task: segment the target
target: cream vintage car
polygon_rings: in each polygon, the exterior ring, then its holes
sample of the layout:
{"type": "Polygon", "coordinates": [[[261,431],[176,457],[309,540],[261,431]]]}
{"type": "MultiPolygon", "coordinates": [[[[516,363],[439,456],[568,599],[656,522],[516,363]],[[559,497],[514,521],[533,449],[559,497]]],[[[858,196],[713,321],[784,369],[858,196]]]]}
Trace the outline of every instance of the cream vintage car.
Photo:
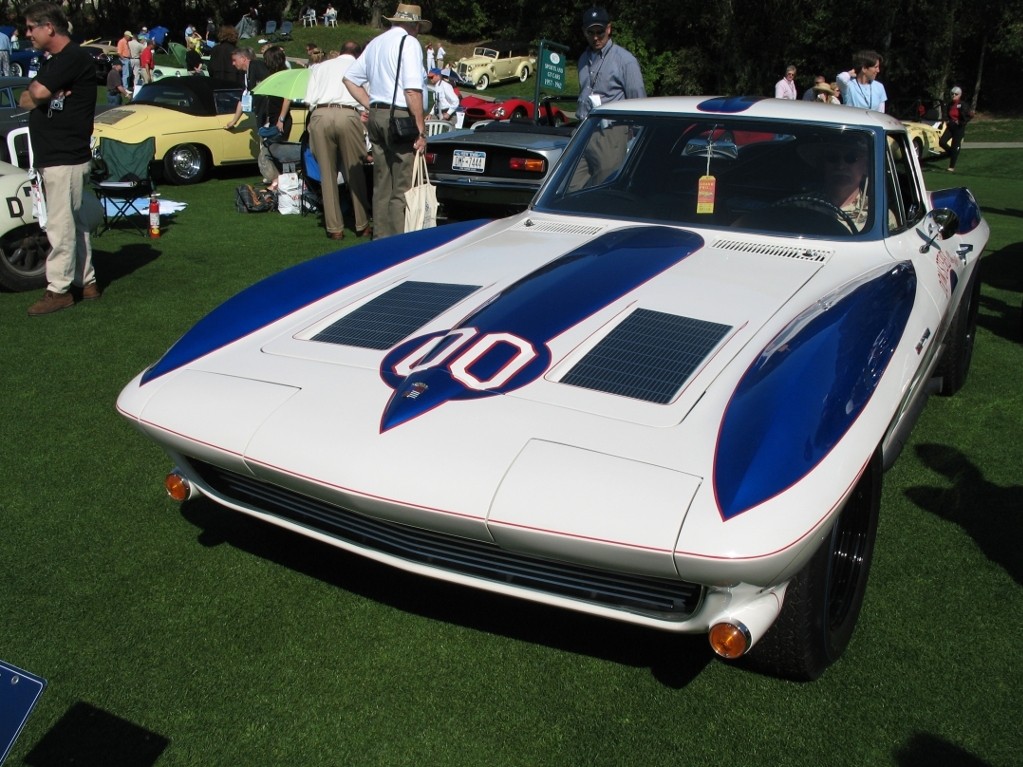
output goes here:
{"type": "Polygon", "coordinates": [[[945,150],[940,146],[939,142],[945,126],[943,121],[930,122],[914,121],[903,121],[917,156],[920,160],[924,160],[945,154],[945,150]]]}
{"type": "Polygon", "coordinates": [[[478,90],[485,90],[489,85],[515,79],[524,82],[536,68],[536,56],[529,54],[528,44],[505,41],[491,41],[475,47],[472,56],[460,59],[455,66],[456,72],[461,79],[469,83],[478,90]]]}

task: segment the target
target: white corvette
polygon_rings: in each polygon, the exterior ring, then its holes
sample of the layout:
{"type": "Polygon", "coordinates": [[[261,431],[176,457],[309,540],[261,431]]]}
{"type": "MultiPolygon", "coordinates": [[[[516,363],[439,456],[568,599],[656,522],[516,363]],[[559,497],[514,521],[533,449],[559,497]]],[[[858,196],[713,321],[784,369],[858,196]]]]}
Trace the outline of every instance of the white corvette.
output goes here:
{"type": "Polygon", "coordinates": [[[863,600],[876,532],[882,472],[894,461],[929,393],[952,393],[963,384],[970,363],[987,226],[967,189],[928,193],[904,125],[880,113],[813,103],[747,98],[666,98],[622,102],[597,109],[579,130],[527,212],[496,222],[459,223],[357,246],[299,265],[253,286],[216,309],[123,390],[117,406],[177,464],[167,487],[180,500],[200,492],[225,506],[411,572],[668,631],[707,633],[715,652],[778,675],[812,680],[839,656],[850,639],[863,600]]]}

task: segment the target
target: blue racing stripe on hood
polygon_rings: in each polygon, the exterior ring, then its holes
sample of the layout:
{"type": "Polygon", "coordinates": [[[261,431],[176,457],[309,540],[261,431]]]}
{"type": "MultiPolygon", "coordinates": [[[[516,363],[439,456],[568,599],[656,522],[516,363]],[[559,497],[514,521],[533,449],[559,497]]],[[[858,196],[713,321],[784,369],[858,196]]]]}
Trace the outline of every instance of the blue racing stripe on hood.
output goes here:
{"type": "Polygon", "coordinates": [[[764,97],[755,96],[736,96],[731,97],[719,97],[708,99],[697,105],[697,109],[702,112],[729,113],[738,113],[746,111],[752,106],[764,97]]]}
{"type": "Polygon", "coordinates": [[[777,495],[809,474],[843,437],[870,400],[905,330],[915,300],[917,279],[912,266],[907,261],[829,301],[820,301],[793,321],[759,356],[741,379],[725,411],[716,448],[713,474],[714,490],[722,518],[730,519],[777,495]]]}
{"type": "Polygon", "coordinates": [[[550,363],[549,341],[667,269],[680,262],[703,245],[703,239],[692,232],[664,227],[644,226],[608,232],[515,282],[462,322],[458,329],[414,338],[396,347],[381,364],[381,376],[395,390],[381,418],[382,432],[452,400],[467,400],[508,392],[525,385],[544,374],[550,363]]]}
{"type": "Polygon", "coordinates": [[[447,243],[487,223],[478,220],[447,225],[404,235],[392,237],[337,251],[297,265],[264,279],[231,298],[208,314],[187,332],[141,377],[144,384],[245,336],[323,297],[447,243]]]}

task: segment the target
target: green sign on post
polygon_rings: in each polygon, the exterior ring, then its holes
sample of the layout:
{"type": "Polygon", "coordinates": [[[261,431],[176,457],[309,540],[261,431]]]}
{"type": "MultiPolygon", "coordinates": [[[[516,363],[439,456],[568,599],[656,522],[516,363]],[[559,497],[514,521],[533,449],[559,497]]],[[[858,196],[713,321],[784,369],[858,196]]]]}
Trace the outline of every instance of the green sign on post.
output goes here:
{"type": "Polygon", "coordinates": [[[538,68],[534,101],[536,108],[536,118],[539,123],[542,118],[540,108],[541,90],[560,93],[564,91],[566,79],[565,75],[568,47],[541,39],[539,46],[538,57],[538,68]]]}
{"type": "Polygon", "coordinates": [[[539,77],[541,88],[563,92],[565,84],[565,64],[566,58],[563,52],[542,47],[541,52],[539,77]]]}

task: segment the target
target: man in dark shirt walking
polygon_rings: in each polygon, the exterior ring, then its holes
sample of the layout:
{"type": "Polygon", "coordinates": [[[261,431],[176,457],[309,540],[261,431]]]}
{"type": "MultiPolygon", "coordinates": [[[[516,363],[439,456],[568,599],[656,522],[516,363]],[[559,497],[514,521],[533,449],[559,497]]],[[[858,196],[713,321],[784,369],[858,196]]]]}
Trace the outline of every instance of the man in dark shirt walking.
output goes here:
{"type": "Polygon", "coordinates": [[[29,111],[29,128],[35,167],[41,174],[47,217],[46,231],[51,247],[46,263],[47,287],[43,297],[28,309],[29,316],[42,316],[73,306],[72,286],[81,288],[83,300],[99,299],[100,295],[93,267],[89,228],[82,211],[83,195],[91,193],[89,183],[91,154],[90,145],[97,95],[96,72],[93,58],[70,39],[67,19],[60,6],[47,2],[37,2],[24,9],[26,31],[35,49],[45,53],[38,74],[22,94],[19,105],[29,111]]]}

